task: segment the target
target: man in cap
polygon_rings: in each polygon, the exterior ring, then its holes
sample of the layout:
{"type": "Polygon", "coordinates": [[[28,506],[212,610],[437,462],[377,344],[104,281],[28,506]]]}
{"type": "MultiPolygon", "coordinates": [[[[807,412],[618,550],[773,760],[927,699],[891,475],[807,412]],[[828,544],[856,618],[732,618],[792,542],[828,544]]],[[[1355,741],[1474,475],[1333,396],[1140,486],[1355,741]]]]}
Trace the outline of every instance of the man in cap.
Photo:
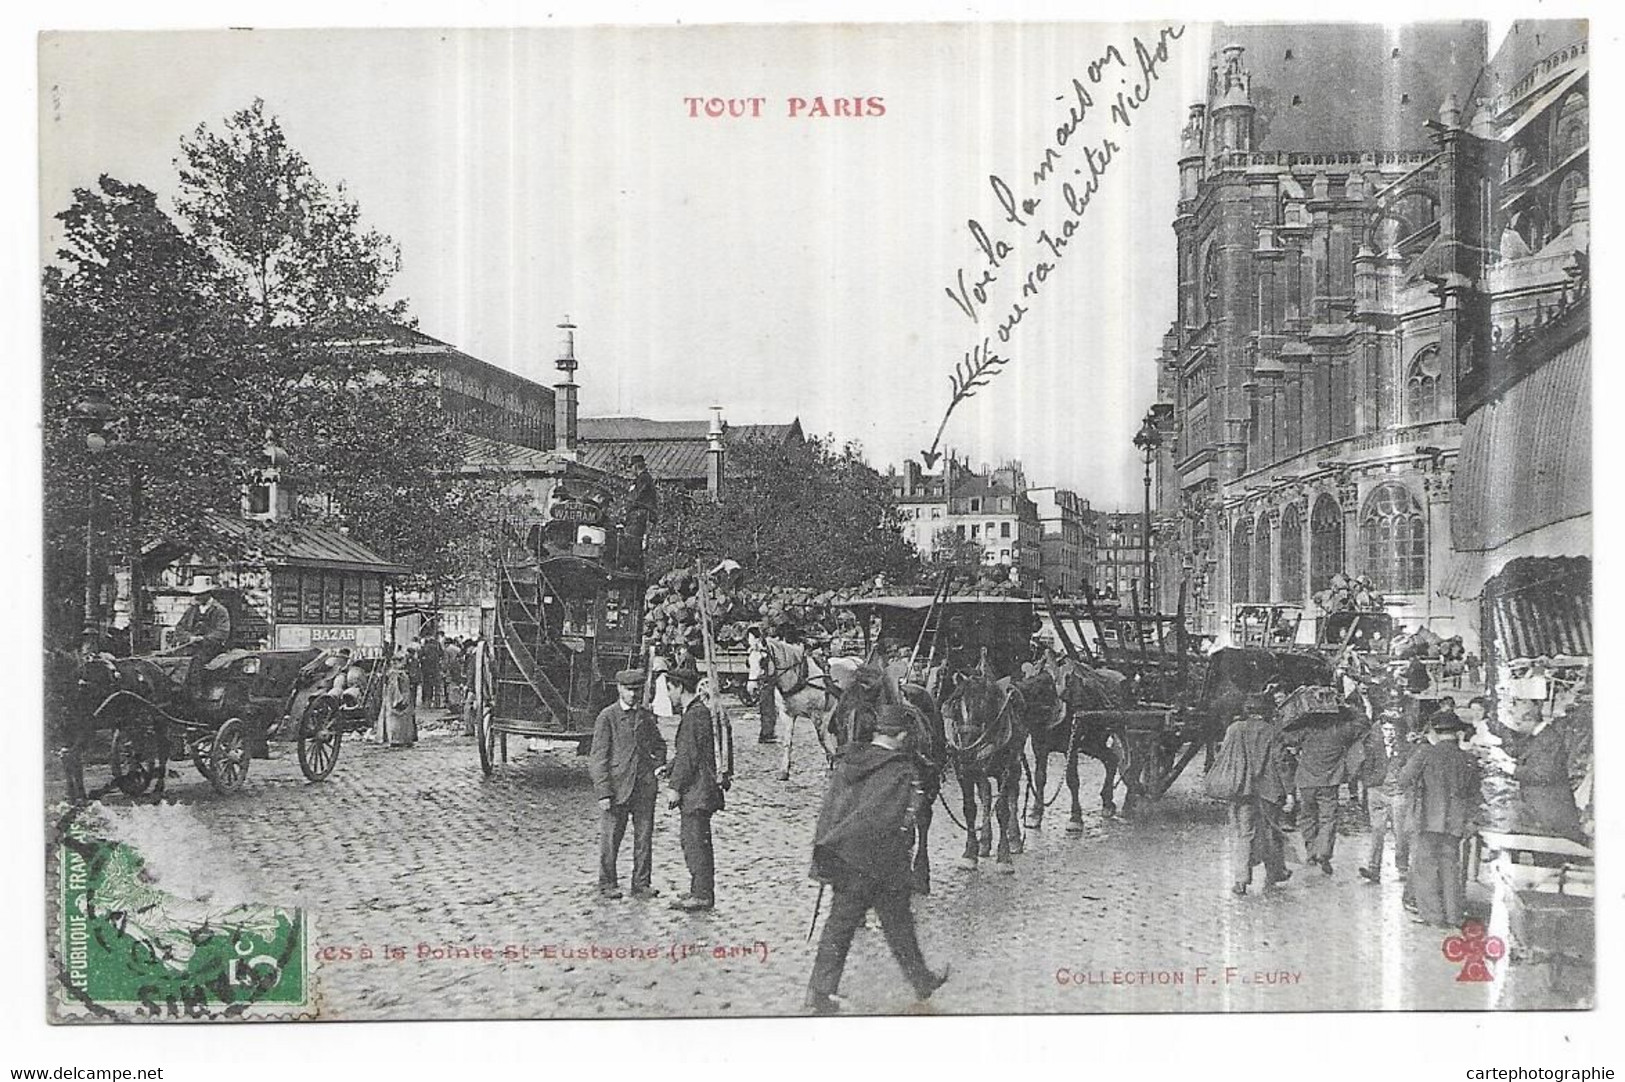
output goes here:
{"type": "Polygon", "coordinates": [[[681,713],[668,780],[673,795],[668,805],[680,808],[680,839],[691,882],[689,891],[672,903],[672,908],[687,911],[707,911],[714,908],[714,854],[711,830],[711,815],[724,807],[723,793],[717,781],[714,753],[713,718],[698,693],[700,674],[691,666],[684,666],[667,673],[668,684],[673,690],[681,713]]]}
{"type": "Polygon", "coordinates": [[[600,813],[600,866],[598,886],[601,897],[612,899],[622,898],[617,875],[618,852],[630,817],[634,830],[632,896],[652,899],[660,893],[651,885],[653,824],[658,787],[656,771],[666,763],[667,749],[652,712],[642,703],[643,670],[631,669],[617,673],[617,702],[606,707],[596,718],[588,766],[600,813]]]}
{"type": "Polygon", "coordinates": [[[1250,885],[1253,865],[1263,863],[1266,872],[1265,887],[1285,882],[1292,874],[1285,866],[1281,822],[1282,806],[1288,791],[1278,731],[1271,721],[1275,706],[1269,693],[1255,692],[1245,698],[1240,718],[1227,730],[1218,756],[1236,755],[1242,759],[1242,788],[1229,800],[1229,817],[1236,845],[1234,895],[1245,895],[1250,885]]]}
{"type": "Polygon", "coordinates": [[[1441,711],[1429,718],[1425,744],[1416,751],[1402,769],[1399,780],[1400,788],[1411,796],[1414,835],[1409,886],[1413,892],[1418,912],[1412,920],[1451,928],[1459,927],[1463,918],[1463,874],[1460,859],[1460,842],[1468,831],[1479,793],[1479,775],[1471,756],[1461,748],[1458,735],[1469,728],[1451,712],[1441,711]]]}
{"type": "Polygon", "coordinates": [[[935,974],[924,962],[909,902],[912,888],[911,849],[923,798],[914,756],[906,749],[913,724],[907,707],[889,704],[879,711],[870,739],[844,745],[837,753],[815,833],[812,875],[833,887],[832,904],[821,935],[806,1000],[807,1009],[820,1015],[837,1012],[835,996],[854,934],[871,908],[876,911],[889,947],[920,1000],[926,1000],[947,980],[947,970],[935,974]]]}
{"type": "Polygon", "coordinates": [[[641,566],[647,530],[658,521],[658,490],[642,454],[634,454],[628,462],[634,476],[627,493],[626,501],[627,507],[620,546],[621,562],[623,566],[641,566]]]}
{"type": "Polygon", "coordinates": [[[1378,718],[1371,726],[1365,739],[1363,762],[1358,773],[1366,791],[1371,834],[1365,864],[1358,868],[1359,875],[1371,883],[1379,883],[1387,828],[1392,823],[1394,837],[1394,866],[1399,878],[1404,879],[1408,873],[1412,833],[1409,818],[1409,797],[1400,791],[1399,779],[1405,765],[1415,749],[1415,745],[1405,739],[1400,729],[1397,711],[1389,711],[1378,718]]]}

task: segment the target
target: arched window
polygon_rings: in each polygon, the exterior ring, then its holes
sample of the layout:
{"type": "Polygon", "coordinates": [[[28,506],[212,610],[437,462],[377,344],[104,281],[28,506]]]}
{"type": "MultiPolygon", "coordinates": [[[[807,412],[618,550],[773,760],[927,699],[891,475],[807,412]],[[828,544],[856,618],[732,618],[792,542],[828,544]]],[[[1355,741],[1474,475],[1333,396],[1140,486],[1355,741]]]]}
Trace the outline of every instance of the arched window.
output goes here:
{"type": "Polygon", "coordinates": [[[1365,571],[1380,590],[1402,593],[1415,593],[1424,590],[1426,575],[1426,550],[1425,523],[1421,507],[1411,493],[1401,484],[1390,482],[1379,486],[1367,499],[1360,523],[1362,541],[1365,551],[1365,571]]]}
{"type": "Polygon", "coordinates": [[[1303,596],[1303,536],[1301,515],[1297,504],[1291,504],[1283,511],[1281,523],[1279,594],[1282,601],[1301,601],[1303,596]]]}
{"type": "Polygon", "coordinates": [[[1230,566],[1232,602],[1245,602],[1250,600],[1249,575],[1251,564],[1251,551],[1252,523],[1250,519],[1242,519],[1236,523],[1232,537],[1230,566]]]}
{"type": "Polygon", "coordinates": [[[1439,405],[1439,383],[1442,371],[1439,346],[1431,344],[1418,352],[1412,362],[1407,376],[1406,389],[1407,419],[1412,422],[1431,420],[1437,416],[1439,405]]]}
{"type": "Polygon", "coordinates": [[[1548,168],[1555,167],[1572,154],[1588,144],[1588,100],[1585,92],[1575,91],[1564,99],[1559,109],[1553,129],[1551,163],[1548,168]]]}
{"type": "Polygon", "coordinates": [[[1565,229],[1572,223],[1574,197],[1579,189],[1586,186],[1586,174],[1580,170],[1573,170],[1564,176],[1558,187],[1553,208],[1553,220],[1558,231],[1565,229]]]}
{"type": "Polygon", "coordinates": [[[1204,254],[1202,265],[1200,284],[1199,307],[1200,318],[1203,323],[1209,322],[1216,317],[1218,308],[1219,286],[1218,245],[1210,243],[1204,254]]]}
{"type": "Polygon", "coordinates": [[[1252,587],[1253,599],[1262,602],[1272,601],[1271,565],[1272,547],[1270,532],[1269,516],[1261,513],[1256,522],[1252,551],[1252,587]]]}
{"type": "Polygon", "coordinates": [[[1311,592],[1318,592],[1329,588],[1333,577],[1345,569],[1343,516],[1338,502],[1330,496],[1322,495],[1314,502],[1310,524],[1311,592]]]}

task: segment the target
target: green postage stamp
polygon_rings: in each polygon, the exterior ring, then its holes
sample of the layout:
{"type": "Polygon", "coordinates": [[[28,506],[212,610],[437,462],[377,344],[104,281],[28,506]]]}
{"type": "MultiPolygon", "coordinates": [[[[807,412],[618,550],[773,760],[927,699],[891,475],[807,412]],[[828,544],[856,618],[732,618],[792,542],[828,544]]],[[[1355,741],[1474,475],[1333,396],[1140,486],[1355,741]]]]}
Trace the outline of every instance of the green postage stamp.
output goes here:
{"type": "Polygon", "coordinates": [[[301,1016],[310,1005],[306,923],[303,909],[189,897],[171,891],[152,874],[147,857],[132,844],[100,835],[108,833],[78,817],[71,817],[59,834],[55,857],[58,887],[53,896],[53,917],[59,924],[55,945],[52,1014],[64,1018],[209,1020],[301,1016]]]}

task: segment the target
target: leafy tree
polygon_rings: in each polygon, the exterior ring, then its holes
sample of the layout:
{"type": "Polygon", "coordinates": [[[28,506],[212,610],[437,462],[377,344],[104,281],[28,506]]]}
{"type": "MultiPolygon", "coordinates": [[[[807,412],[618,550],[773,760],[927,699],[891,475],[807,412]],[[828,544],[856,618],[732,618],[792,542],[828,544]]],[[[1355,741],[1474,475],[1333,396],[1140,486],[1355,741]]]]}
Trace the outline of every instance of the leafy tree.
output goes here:
{"type": "Polygon", "coordinates": [[[934,536],[931,563],[938,568],[952,568],[955,572],[956,579],[973,579],[986,573],[985,551],[981,542],[962,536],[954,527],[945,527],[938,530],[934,536]]]}
{"type": "Polygon", "coordinates": [[[884,573],[892,581],[910,581],[918,571],[918,557],[903,536],[895,499],[885,478],[864,463],[859,445],[814,437],[785,445],[748,439],[729,445],[723,500],[713,503],[706,493],[668,492],[650,546],[650,567],[654,575],[701,560],[737,559],[759,581],[827,589],[845,587],[884,573]]]}
{"type": "Polygon", "coordinates": [[[83,596],[87,520],[94,516],[94,552],[127,554],[161,537],[189,547],[205,541],[204,509],[237,506],[237,471],[253,449],[253,402],[244,348],[249,316],[247,300],[217,264],[164,214],[151,190],[103,175],[94,189],[78,189],[69,208],[57,216],[64,226],[64,244],[42,277],[43,387],[42,398],[47,636],[59,646],[76,635],[83,618],[76,601],[83,596]],[[95,440],[103,449],[92,453],[74,406],[92,392],[106,394],[113,418],[95,440]]]}

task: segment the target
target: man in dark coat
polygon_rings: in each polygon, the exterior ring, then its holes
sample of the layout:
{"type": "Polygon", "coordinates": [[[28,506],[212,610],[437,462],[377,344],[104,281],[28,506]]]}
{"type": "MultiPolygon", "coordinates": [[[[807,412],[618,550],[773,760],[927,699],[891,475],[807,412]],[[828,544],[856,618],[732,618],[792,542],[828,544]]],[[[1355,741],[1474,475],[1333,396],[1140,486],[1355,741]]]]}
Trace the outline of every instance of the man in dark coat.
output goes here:
{"type": "Polygon", "coordinates": [[[1240,719],[1227,729],[1219,756],[1237,755],[1243,762],[1243,789],[1229,800],[1229,818],[1236,845],[1236,878],[1231,891],[1238,896],[1247,894],[1253,866],[1262,862],[1266,871],[1266,888],[1288,880],[1291,873],[1285,867],[1280,815],[1287,791],[1278,731],[1271,720],[1272,706],[1269,695],[1257,692],[1245,698],[1240,719]]]}
{"type": "Polygon", "coordinates": [[[1457,734],[1468,728],[1453,713],[1441,711],[1428,720],[1427,741],[1407,762],[1400,775],[1400,788],[1410,795],[1414,837],[1410,879],[1418,912],[1414,921],[1452,928],[1460,927],[1463,917],[1463,876],[1460,858],[1461,843],[1476,809],[1479,792],[1479,773],[1469,754],[1461,748],[1457,734]]]}
{"type": "Polygon", "coordinates": [[[1589,845],[1583,831],[1568,773],[1569,750],[1560,728],[1548,719],[1542,718],[1538,704],[1531,703],[1512,711],[1512,726],[1519,735],[1512,744],[1512,761],[1502,764],[1518,783],[1518,802],[1514,810],[1518,832],[1563,837],[1589,845]]]}
{"type": "Polygon", "coordinates": [[[1298,799],[1298,818],[1311,864],[1318,864],[1325,875],[1332,874],[1331,860],[1335,844],[1338,789],[1347,779],[1346,762],[1350,748],[1366,734],[1366,725],[1350,713],[1310,715],[1307,729],[1298,748],[1295,782],[1298,799]]]}
{"type": "Polygon", "coordinates": [[[421,636],[420,646],[423,705],[428,708],[442,705],[444,688],[443,667],[444,650],[438,635],[432,633],[421,636]]]}
{"type": "Polygon", "coordinates": [[[630,817],[634,830],[632,888],[633,898],[654,898],[660,892],[651,886],[653,825],[658,787],[657,770],[666,763],[667,749],[653,713],[640,702],[645,674],[640,670],[623,670],[617,674],[618,701],[602,710],[596,718],[588,766],[600,812],[600,867],[598,887],[601,896],[610,900],[622,898],[617,875],[618,852],[630,817]]]}
{"type": "Polygon", "coordinates": [[[202,693],[204,669],[209,662],[227,649],[232,629],[232,618],[229,610],[217,597],[213,580],[205,575],[194,579],[189,589],[193,599],[174,629],[175,644],[163,653],[173,656],[187,656],[191,658],[184,677],[184,690],[195,698],[202,693]]]}
{"type": "Polygon", "coordinates": [[[697,692],[701,674],[692,667],[680,667],[667,674],[668,685],[675,691],[680,718],[668,780],[673,793],[669,806],[680,807],[680,838],[691,881],[690,890],[672,903],[672,908],[687,911],[707,911],[714,908],[714,854],[710,820],[714,812],[723,808],[724,798],[715,773],[713,718],[697,692]]]}
{"type": "Polygon", "coordinates": [[[1366,790],[1371,834],[1365,864],[1358,869],[1360,876],[1372,883],[1380,882],[1386,832],[1391,823],[1394,834],[1394,863],[1397,874],[1402,880],[1408,873],[1411,844],[1411,826],[1408,813],[1409,798],[1400,791],[1399,778],[1404,766],[1415,749],[1415,745],[1404,738],[1394,718],[1380,718],[1371,727],[1365,739],[1364,755],[1358,776],[1366,790]]]}
{"type": "Polygon", "coordinates": [[[635,475],[627,491],[624,525],[620,545],[620,559],[623,566],[641,566],[647,531],[658,522],[658,490],[642,454],[631,456],[630,465],[635,475]]]}
{"type": "Polygon", "coordinates": [[[832,904],[821,935],[807,994],[806,1008],[817,1014],[833,1014],[838,1008],[834,999],[854,935],[871,907],[876,911],[891,952],[921,1000],[926,1000],[948,977],[931,971],[923,958],[910,906],[912,885],[911,850],[923,798],[914,756],[906,749],[911,727],[908,709],[891,704],[880,710],[870,742],[846,744],[838,751],[815,832],[812,875],[833,887],[832,904]]]}

